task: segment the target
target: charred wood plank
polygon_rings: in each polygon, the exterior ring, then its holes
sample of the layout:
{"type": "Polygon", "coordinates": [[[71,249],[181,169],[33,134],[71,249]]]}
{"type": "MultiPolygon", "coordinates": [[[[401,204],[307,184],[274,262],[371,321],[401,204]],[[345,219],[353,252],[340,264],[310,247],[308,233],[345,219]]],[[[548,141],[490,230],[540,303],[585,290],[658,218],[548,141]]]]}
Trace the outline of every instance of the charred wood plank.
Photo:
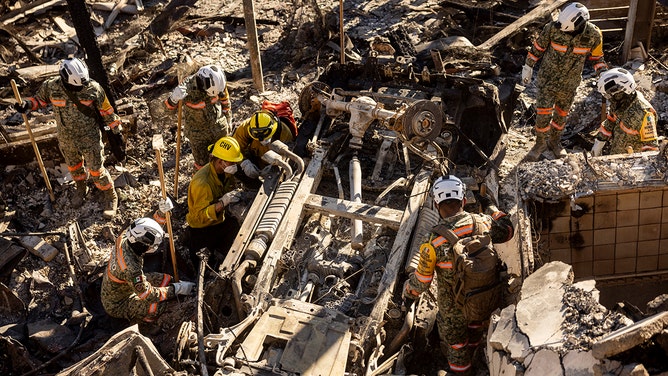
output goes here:
{"type": "Polygon", "coordinates": [[[198,0],[172,0],[163,10],[160,14],[156,16],[147,28],[149,32],[158,37],[163,35],[170,31],[176,22],[187,15],[187,14],[197,1],[198,0]]]}
{"type": "Polygon", "coordinates": [[[365,204],[315,194],[311,194],[307,199],[305,203],[305,208],[314,211],[322,211],[336,216],[364,221],[375,224],[379,224],[397,230],[401,222],[403,211],[384,207],[365,204]]]}

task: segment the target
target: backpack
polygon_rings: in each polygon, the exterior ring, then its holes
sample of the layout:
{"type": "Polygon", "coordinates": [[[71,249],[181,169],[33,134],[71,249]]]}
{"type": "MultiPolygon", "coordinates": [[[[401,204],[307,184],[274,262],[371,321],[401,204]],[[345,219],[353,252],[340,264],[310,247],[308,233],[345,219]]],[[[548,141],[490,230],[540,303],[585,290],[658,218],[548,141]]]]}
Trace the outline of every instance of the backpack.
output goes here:
{"type": "Polygon", "coordinates": [[[472,237],[459,238],[454,232],[443,225],[437,225],[433,228],[433,232],[445,237],[452,246],[454,259],[453,268],[455,275],[453,288],[452,292],[457,305],[469,321],[484,321],[488,319],[493,311],[500,307],[502,295],[502,287],[500,275],[502,268],[502,263],[492,244],[490,235],[481,231],[484,225],[478,216],[472,215],[473,223],[472,237]]]}
{"type": "MultiPolygon", "coordinates": [[[[262,109],[270,111],[276,115],[282,123],[286,124],[290,130],[295,140],[298,134],[298,129],[297,125],[293,115],[293,111],[288,101],[283,101],[279,103],[270,102],[266,100],[264,100],[261,106],[262,109]]],[[[279,135],[280,137],[280,132],[277,132],[279,135]]]]}

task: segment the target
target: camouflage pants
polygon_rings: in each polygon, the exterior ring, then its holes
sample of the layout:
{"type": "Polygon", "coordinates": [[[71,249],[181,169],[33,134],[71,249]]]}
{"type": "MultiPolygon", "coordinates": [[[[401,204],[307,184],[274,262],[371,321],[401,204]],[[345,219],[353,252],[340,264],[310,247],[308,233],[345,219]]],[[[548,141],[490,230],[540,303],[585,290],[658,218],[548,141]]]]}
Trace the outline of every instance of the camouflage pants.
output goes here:
{"type": "Polygon", "coordinates": [[[472,356],[473,352],[480,342],[483,334],[483,328],[481,324],[474,322],[469,322],[464,316],[461,310],[456,306],[452,292],[439,290],[438,293],[438,300],[439,312],[437,316],[437,326],[441,343],[441,350],[447,358],[451,371],[464,375],[468,375],[473,373],[472,364],[472,356]]]}
{"type": "Polygon", "coordinates": [[[204,129],[199,128],[195,129],[187,126],[184,127],[184,134],[189,140],[193,155],[196,167],[200,168],[209,162],[209,155],[208,146],[214,144],[219,138],[229,135],[229,128],[227,118],[223,117],[214,125],[208,128],[204,129]]]}
{"type": "Polygon", "coordinates": [[[577,87],[573,89],[560,87],[560,88],[545,87],[540,89],[535,104],[537,113],[535,127],[537,133],[549,133],[552,129],[560,134],[564,129],[567,115],[573,102],[577,87]]]}
{"type": "Polygon", "coordinates": [[[70,173],[74,181],[85,181],[87,177],[84,160],[88,168],[91,177],[96,187],[101,190],[105,191],[113,188],[113,182],[109,173],[103,166],[104,159],[103,148],[103,144],[101,138],[97,140],[80,140],[77,142],[64,137],[59,138],[59,147],[64,157],[70,173]]]}
{"type": "MultiPolygon", "coordinates": [[[[103,304],[106,312],[113,317],[124,318],[133,322],[142,320],[148,322],[155,320],[158,316],[164,312],[166,305],[166,301],[155,303],[151,303],[141,299],[134,293],[125,299],[111,306],[108,304],[103,304]]],[[[171,276],[160,273],[146,273],[146,280],[154,286],[159,287],[166,287],[171,281],[171,276]]],[[[106,297],[102,296],[103,302],[106,297]]]]}

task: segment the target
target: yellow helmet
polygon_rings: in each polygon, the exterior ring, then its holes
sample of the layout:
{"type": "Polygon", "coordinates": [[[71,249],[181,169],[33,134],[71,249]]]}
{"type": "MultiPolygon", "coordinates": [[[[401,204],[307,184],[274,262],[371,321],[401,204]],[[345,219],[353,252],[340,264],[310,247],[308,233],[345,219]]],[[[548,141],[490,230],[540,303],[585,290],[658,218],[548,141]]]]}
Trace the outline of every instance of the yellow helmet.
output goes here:
{"type": "Polygon", "coordinates": [[[249,132],[250,136],[254,139],[260,141],[271,138],[277,130],[279,123],[279,121],[272,112],[266,110],[262,110],[255,113],[250,119],[249,132]]]}
{"type": "Polygon", "coordinates": [[[220,138],[215,144],[213,144],[208,147],[209,152],[214,156],[225,161],[237,163],[243,161],[243,156],[241,152],[239,144],[235,138],[228,136],[220,138]]]}

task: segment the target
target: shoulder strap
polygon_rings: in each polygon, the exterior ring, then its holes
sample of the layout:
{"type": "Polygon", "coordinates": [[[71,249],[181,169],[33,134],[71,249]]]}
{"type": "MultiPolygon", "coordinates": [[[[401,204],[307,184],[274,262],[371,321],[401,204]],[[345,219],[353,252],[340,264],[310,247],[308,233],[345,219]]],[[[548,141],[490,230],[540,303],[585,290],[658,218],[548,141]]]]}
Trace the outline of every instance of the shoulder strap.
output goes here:
{"type": "Polygon", "coordinates": [[[432,230],[436,233],[446,238],[450,244],[452,244],[456,243],[459,239],[459,238],[453,231],[442,224],[437,224],[439,225],[434,226],[432,230]]]}
{"type": "Polygon", "coordinates": [[[92,109],[89,107],[83,105],[73,93],[66,89],[65,88],[65,93],[76,106],[79,110],[82,113],[88,117],[89,117],[93,118],[97,120],[96,112],[92,109]]]}

